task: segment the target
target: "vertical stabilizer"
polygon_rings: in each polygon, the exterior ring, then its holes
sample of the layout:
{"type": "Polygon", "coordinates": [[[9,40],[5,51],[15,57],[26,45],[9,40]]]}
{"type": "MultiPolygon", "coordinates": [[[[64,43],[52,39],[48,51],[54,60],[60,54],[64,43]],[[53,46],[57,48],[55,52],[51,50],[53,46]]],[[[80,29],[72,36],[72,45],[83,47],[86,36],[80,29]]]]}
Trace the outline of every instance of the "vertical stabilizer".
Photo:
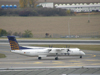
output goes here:
{"type": "Polygon", "coordinates": [[[19,48],[20,48],[18,43],[15,37],[16,36],[7,36],[8,39],[10,44],[11,50],[19,50],[19,48]]]}

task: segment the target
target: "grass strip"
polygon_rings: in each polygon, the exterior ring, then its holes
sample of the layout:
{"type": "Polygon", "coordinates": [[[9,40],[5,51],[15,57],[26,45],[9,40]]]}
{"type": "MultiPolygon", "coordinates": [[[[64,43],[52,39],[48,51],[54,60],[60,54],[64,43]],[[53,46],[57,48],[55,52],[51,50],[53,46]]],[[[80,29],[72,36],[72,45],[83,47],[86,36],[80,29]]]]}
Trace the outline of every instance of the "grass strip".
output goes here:
{"type": "MultiPolygon", "coordinates": [[[[100,40],[100,38],[16,38],[19,40],[26,40],[24,39],[31,40],[100,40]]],[[[8,38],[4,38],[0,37],[0,41],[2,39],[6,39],[8,38]]]]}
{"type": "MultiPolygon", "coordinates": [[[[82,50],[89,50],[100,51],[100,45],[67,45],[67,47],[74,48],[78,48],[82,50]]],[[[45,47],[49,47],[50,46],[58,48],[66,48],[66,45],[30,45],[32,46],[45,47]]]]}
{"type": "Polygon", "coordinates": [[[5,54],[1,54],[0,52],[0,58],[5,58],[6,57],[5,54]]]}

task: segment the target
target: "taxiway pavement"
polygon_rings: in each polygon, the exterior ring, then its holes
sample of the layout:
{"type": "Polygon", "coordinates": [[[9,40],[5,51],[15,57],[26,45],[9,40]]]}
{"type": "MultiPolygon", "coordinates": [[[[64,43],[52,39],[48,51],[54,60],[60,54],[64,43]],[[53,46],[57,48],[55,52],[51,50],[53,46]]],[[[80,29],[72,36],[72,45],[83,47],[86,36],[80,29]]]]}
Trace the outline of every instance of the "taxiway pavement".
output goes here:
{"type": "Polygon", "coordinates": [[[55,57],[52,57],[42,58],[42,60],[38,60],[38,57],[33,57],[25,56],[18,54],[12,53],[10,52],[10,48],[9,44],[5,44],[4,46],[4,44],[0,44],[0,53],[2,53],[6,55],[6,58],[0,58],[0,68],[7,68],[22,67],[69,67],[73,66],[71,67],[76,66],[100,66],[100,51],[94,51],[86,50],[82,50],[87,54],[81,59],[80,60],[79,56],[59,56],[59,60],[55,60],[55,57]]]}

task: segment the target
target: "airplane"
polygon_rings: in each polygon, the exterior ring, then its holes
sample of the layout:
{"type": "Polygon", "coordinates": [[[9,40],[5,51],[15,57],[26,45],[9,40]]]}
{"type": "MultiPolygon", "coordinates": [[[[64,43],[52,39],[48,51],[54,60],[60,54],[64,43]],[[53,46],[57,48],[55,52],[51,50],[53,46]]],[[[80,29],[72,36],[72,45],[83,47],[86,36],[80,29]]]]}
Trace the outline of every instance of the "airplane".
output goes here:
{"type": "Polygon", "coordinates": [[[44,57],[46,57],[50,55],[55,55],[55,60],[59,60],[58,59],[59,54],[63,54],[67,55],[71,56],[69,55],[75,56],[73,55],[78,56],[80,56],[81,59],[84,54],[85,56],[85,53],[78,48],[54,48],[40,47],[35,47],[23,46],[19,46],[19,45],[15,37],[16,36],[7,36],[8,40],[10,44],[11,50],[11,52],[25,55],[30,56],[38,56],[39,61],[40,60],[44,57]]]}

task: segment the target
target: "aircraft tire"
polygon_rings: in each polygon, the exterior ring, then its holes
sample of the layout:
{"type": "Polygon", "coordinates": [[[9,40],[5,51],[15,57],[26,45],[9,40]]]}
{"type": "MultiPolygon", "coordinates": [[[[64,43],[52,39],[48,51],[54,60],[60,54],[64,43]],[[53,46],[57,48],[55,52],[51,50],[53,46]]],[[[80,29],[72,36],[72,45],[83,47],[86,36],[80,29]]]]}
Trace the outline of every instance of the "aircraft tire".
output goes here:
{"type": "Polygon", "coordinates": [[[58,57],[56,57],[55,60],[58,60],[58,57]]]}
{"type": "Polygon", "coordinates": [[[79,57],[82,58],[82,56],[79,57]]]}
{"type": "Polygon", "coordinates": [[[41,57],[38,57],[39,60],[41,60],[41,57]]]}

